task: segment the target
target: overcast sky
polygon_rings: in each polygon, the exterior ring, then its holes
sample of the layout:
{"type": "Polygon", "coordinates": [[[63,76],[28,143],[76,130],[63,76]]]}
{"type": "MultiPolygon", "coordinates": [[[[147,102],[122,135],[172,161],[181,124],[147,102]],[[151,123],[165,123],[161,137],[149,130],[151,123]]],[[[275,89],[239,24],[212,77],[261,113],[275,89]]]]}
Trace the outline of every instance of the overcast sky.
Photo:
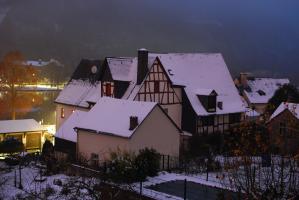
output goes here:
{"type": "Polygon", "coordinates": [[[299,78],[299,0],[250,0],[246,1],[234,0],[138,0],[7,0],[0,0],[0,56],[10,50],[16,49],[21,50],[29,59],[36,59],[41,58],[45,59],[56,58],[65,63],[71,71],[79,62],[81,58],[95,58],[99,59],[105,56],[135,56],[138,48],[144,47],[152,51],[165,52],[219,52],[223,54],[231,71],[235,74],[241,71],[251,71],[260,76],[290,77],[294,80],[299,78]]]}

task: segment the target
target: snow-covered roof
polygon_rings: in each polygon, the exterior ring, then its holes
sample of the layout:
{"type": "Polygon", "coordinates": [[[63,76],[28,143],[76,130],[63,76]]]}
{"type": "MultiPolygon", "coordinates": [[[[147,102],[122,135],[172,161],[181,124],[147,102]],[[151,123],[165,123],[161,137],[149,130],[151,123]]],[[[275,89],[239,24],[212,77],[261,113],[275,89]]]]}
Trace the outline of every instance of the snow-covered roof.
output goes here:
{"type": "Polygon", "coordinates": [[[39,67],[43,67],[48,65],[49,64],[51,63],[49,61],[35,60],[29,60],[25,62],[27,63],[26,64],[30,66],[39,67]]]}
{"type": "Polygon", "coordinates": [[[55,136],[56,137],[74,142],[77,142],[77,134],[74,129],[83,118],[85,117],[86,113],[86,112],[78,110],[75,110],[71,115],[62,125],[56,133],[55,136]]]}
{"type": "Polygon", "coordinates": [[[117,58],[107,58],[107,62],[112,76],[113,80],[122,81],[131,81],[136,80],[137,66],[137,60],[136,58],[128,57],[121,57],[117,58]]]}
{"type": "Polygon", "coordinates": [[[224,60],[220,53],[178,53],[156,54],[151,53],[149,56],[154,57],[158,57],[169,77],[174,85],[185,86],[184,89],[191,104],[195,112],[200,116],[215,114],[223,114],[230,113],[245,112],[245,107],[235,86],[233,80],[224,60]],[[216,113],[208,113],[202,105],[197,96],[198,91],[207,91],[207,87],[209,90],[215,90],[218,95],[216,100],[219,102],[223,102],[223,109],[216,108],[216,113]]]}
{"type": "Polygon", "coordinates": [[[283,103],[282,102],[278,108],[277,108],[271,116],[270,119],[271,120],[287,109],[297,118],[299,119],[299,104],[292,103],[288,103],[284,102],[283,103]]]}
{"type": "MultiPolygon", "coordinates": [[[[137,75],[137,71],[138,61],[137,57],[108,57],[107,60],[108,66],[110,70],[113,80],[122,81],[133,82],[131,83],[136,84],[137,75]]],[[[155,58],[148,57],[148,68],[150,68],[151,67],[153,63],[155,58]]]]}
{"type": "Polygon", "coordinates": [[[250,117],[253,118],[258,117],[261,115],[259,113],[254,110],[250,108],[247,108],[245,112],[246,117],[250,117]]]}
{"type": "Polygon", "coordinates": [[[138,116],[139,126],[142,122],[149,114],[157,104],[153,102],[146,102],[132,101],[112,98],[106,97],[102,97],[89,112],[85,114],[85,115],[78,124],[77,128],[82,129],[92,130],[100,133],[109,134],[117,136],[129,138],[134,132],[138,127],[133,130],[129,130],[131,116],[138,116]]]}
{"type": "Polygon", "coordinates": [[[89,106],[88,101],[95,102],[100,98],[101,94],[101,87],[100,82],[92,83],[88,80],[71,80],[59,94],[55,101],[56,103],[60,103],[64,104],[77,106],[81,107],[85,107],[87,108],[89,106]]]}
{"type": "Polygon", "coordinates": [[[285,84],[289,84],[291,82],[287,79],[283,79],[265,78],[255,78],[253,79],[248,81],[249,90],[244,90],[245,93],[250,103],[256,103],[256,104],[260,103],[264,104],[269,102],[268,101],[272,98],[274,94],[277,89],[285,84]]]}
{"type": "Polygon", "coordinates": [[[212,94],[212,93],[216,91],[212,89],[207,89],[201,88],[199,89],[198,89],[194,92],[198,95],[203,95],[207,96],[212,94]]]}
{"type": "Polygon", "coordinates": [[[24,119],[20,120],[1,120],[0,123],[0,133],[10,133],[25,132],[44,131],[46,130],[43,126],[39,124],[36,120],[32,119],[24,119]]]}

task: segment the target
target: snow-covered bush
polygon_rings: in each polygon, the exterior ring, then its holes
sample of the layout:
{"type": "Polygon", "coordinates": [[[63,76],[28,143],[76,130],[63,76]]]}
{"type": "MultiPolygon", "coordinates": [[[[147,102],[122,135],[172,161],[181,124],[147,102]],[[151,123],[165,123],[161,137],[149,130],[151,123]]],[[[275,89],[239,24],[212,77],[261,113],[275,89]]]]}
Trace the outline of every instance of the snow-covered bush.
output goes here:
{"type": "Polygon", "coordinates": [[[160,163],[160,157],[159,153],[155,150],[146,148],[139,151],[139,153],[137,156],[133,153],[118,150],[118,151],[111,153],[111,161],[108,165],[107,174],[107,178],[114,182],[119,183],[128,183],[145,180],[147,176],[155,176],[158,174],[160,163]]]}
{"type": "Polygon", "coordinates": [[[107,178],[116,183],[128,183],[135,182],[137,177],[137,167],[135,164],[135,160],[136,156],[132,153],[127,152],[119,150],[115,152],[111,152],[111,160],[108,165],[107,173],[106,174],[107,178]]]}
{"type": "Polygon", "coordinates": [[[159,171],[160,165],[160,154],[154,149],[150,149],[146,148],[141,150],[140,150],[138,155],[135,160],[136,166],[138,169],[139,174],[140,177],[145,179],[147,175],[152,177],[157,175],[159,171]]]}

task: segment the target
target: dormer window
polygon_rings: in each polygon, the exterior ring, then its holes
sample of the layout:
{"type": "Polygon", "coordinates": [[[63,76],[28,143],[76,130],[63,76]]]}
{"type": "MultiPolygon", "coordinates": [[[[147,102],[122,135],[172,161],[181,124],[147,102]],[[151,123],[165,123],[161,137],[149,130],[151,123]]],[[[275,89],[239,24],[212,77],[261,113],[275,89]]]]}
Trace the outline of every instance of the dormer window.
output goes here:
{"type": "Polygon", "coordinates": [[[217,94],[215,90],[207,89],[201,89],[196,92],[199,100],[203,106],[206,110],[208,112],[216,112],[217,100],[217,94]]]}
{"type": "Polygon", "coordinates": [[[258,90],[257,93],[261,96],[265,96],[267,94],[262,90],[258,90]]]}

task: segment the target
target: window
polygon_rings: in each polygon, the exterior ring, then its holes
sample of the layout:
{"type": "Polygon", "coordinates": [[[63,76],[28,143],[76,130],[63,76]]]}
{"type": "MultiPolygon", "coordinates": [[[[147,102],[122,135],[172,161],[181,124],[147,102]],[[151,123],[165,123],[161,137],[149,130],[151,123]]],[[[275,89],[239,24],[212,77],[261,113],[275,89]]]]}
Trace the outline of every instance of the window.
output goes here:
{"type": "Polygon", "coordinates": [[[65,113],[64,108],[61,108],[61,118],[65,118],[65,113]]]}
{"type": "Polygon", "coordinates": [[[111,91],[111,83],[106,83],[106,89],[105,87],[106,92],[106,96],[111,96],[112,92],[111,91]]]}
{"type": "Polygon", "coordinates": [[[214,115],[209,115],[211,116],[202,117],[202,125],[205,126],[213,126],[214,124],[214,117],[215,119],[214,115]]]}
{"type": "Polygon", "coordinates": [[[157,93],[160,91],[160,86],[159,81],[154,81],[154,92],[157,93]]]}
{"type": "Polygon", "coordinates": [[[267,94],[262,90],[258,90],[257,93],[261,96],[265,96],[267,94]]]}
{"type": "Polygon", "coordinates": [[[208,96],[208,112],[216,112],[216,96],[214,95],[210,95],[212,96],[208,96]]]}

